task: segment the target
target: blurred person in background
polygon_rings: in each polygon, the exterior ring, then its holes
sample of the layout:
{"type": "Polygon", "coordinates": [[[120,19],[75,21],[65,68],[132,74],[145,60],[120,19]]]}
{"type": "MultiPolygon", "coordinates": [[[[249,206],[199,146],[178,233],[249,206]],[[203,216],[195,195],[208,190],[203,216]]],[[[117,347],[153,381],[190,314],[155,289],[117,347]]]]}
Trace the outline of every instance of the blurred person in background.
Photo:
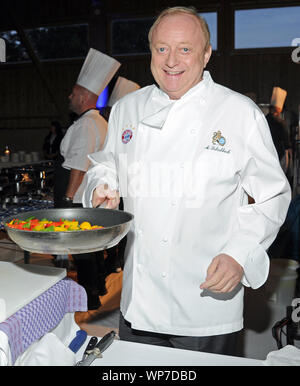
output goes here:
{"type": "Polygon", "coordinates": [[[289,131],[286,123],[282,116],[283,108],[287,94],[286,90],[282,89],[279,87],[273,87],[273,91],[272,94],[269,108],[269,112],[266,116],[267,121],[270,129],[272,138],[283,170],[287,173],[289,166],[292,161],[293,154],[289,131]]]}
{"type": "Polygon", "coordinates": [[[60,145],[64,135],[62,129],[61,125],[59,121],[53,120],[55,121],[51,121],[50,128],[49,132],[45,138],[43,146],[43,151],[44,159],[58,161],[62,160],[62,158],[60,154],[60,145]]]}

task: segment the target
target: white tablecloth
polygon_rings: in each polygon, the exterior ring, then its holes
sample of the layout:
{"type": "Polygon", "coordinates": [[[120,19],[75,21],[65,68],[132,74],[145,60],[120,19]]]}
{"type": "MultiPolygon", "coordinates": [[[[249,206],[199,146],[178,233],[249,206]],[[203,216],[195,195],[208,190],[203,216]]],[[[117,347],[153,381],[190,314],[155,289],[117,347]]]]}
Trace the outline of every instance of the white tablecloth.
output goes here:
{"type": "MultiPolygon", "coordinates": [[[[79,328],[74,319],[74,313],[67,313],[58,325],[53,330],[46,334],[39,340],[34,343],[21,355],[17,359],[14,365],[19,366],[73,366],[76,361],[75,354],[67,347],[75,336],[79,328]]],[[[12,364],[9,344],[7,336],[4,332],[0,331],[0,366],[11,366],[12,364]]]]}
{"type": "MultiPolygon", "coordinates": [[[[175,366],[262,366],[263,362],[259,360],[228,356],[178,349],[144,344],[121,341],[122,340],[115,340],[103,354],[103,357],[95,360],[92,364],[92,366],[175,366]]],[[[77,353],[76,356],[77,361],[82,360],[82,355],[87,344],[85,343],[77,353]]],[[[90,339],[89,336],[86,342],[90,339]]]]}

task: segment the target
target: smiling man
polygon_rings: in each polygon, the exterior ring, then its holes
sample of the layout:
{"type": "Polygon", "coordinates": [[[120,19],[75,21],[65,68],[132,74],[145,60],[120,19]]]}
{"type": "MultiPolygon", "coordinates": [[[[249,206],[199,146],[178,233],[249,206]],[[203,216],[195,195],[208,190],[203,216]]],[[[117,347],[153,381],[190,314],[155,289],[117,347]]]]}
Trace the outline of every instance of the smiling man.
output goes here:
{"type": "Polygon", "coordinates": [[[107,141],[103,151],[89,156],[94,166],[87,172],[88,182],[83,198],[83,206],[97,206],[105,201],[108,208],[116,207],[119,195],[123,197],[124,209],[134,214],[133,226],[128,235],[125,256],[119,332],[120,338],[131,341],[231,355],[236,355],[237,334],[243,327],[243,298],[244,286],[259,287],[267,280],[269,261],[266,251],[274,239],[285,218],[290,200],[290,188],[279,162],[266,120],[259,108],[250,99],[213,82],[209,72],[204,69],[212,55],[207,24],[192,8],[174,7],[163,11],[149,32],[149,41],[152,55],[151,69],[157,84],[145,87],[122,98],[113,106],[110,117],[107,141]],[[254,199],[256,203],[249,205],[247,193],[254,199]]]}
{"type": "Polygon", "coordinates": [[[149,39],[152,56],[151,65],[151,71],[156,81],[162,90],[168,94],[171,99],[178,99],[186,93],[191,88],[202,80],[203,71],[210,58],[212,50],[209,40],[209,35],[208,28],[205,21],[197,18],[189,14],[175,14],[167,16],[161,16],[152,27],[149,33],[149,39]]]}

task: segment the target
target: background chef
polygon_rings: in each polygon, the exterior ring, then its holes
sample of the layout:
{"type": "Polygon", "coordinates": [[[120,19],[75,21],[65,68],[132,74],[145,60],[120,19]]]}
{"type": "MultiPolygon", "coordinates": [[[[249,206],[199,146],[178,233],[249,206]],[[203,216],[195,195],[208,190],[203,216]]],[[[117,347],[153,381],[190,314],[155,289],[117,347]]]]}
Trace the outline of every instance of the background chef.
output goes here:
{"type": "MultiPolygon", "coordinates": [[[[88,169],[90,162],[86,155],[101,150],[106,137],[107,129],[107,121],[101,116],[96,108],[98,97],[109,82],[118,69],[120,65],[116,60],[92,48],[89,51],[76,82],[69,97],[70,104],[69,105],[71,111],[77,114],[78,118],[68,129],[61,143],[60,150],[61,154],[64,158],[62,165],[56,172],[54,195],[55,207],[78,206],[82,207],[81,200],[86,181],[85,174],[88,169]]],[[[86,289],[88,297],[88,309],[94,309],[100,306],[99,294],[103,295],[106,291],[105,286],[105,275],[103,251],[93,253],[77,255],[72,255],[76,263],[78,283],[86,289]]]]}
{"type": "Polygon", "coordinates": [[[215,83],[207,71],[203,71],[211,56],[208,26],[195,10],[179,7],[165,10],[158,18],[149,33],[152,73],[158,85],[145,87],[124,97],[114,105],[110,116],[107,142],[104,151],[90,156],[95,166],[88,171],[88,184],[83,197],[84,206],[98,205],[106,198],[108,207],[114,207],[118,202],[118,194],[123,197],[125,210],[134,213],[134,225],[128,235],[124,268],[119,335],[121,339],[188,349],[235,355],[237,332],[243,328],[243,285],[259,288],[268,277],[269,261],[266,250],[272,242],[285,218],[290,199],[290,188],[279,162],[264,115],[250,99],[215,83]],[[256,201],[249,206],[247,193],[256,201]]]}
{"type": "Polygon", "coordinates": [[[119,76],[116,81],[109,98],[106,106],[102,109],[101,108],[101,113],[107,121],[108,121],[112,106],[120,99],[131,92],[138,90],[140,87],[137,83],[130,80],[126,78],[119,76]]]}

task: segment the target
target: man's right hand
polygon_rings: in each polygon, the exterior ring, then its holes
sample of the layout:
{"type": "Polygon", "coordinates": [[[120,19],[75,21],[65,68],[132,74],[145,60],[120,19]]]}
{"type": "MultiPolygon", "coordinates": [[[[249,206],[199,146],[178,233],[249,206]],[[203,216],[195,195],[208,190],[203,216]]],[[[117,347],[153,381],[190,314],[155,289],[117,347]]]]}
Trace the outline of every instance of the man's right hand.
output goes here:
{"type": "Polygon", "coordinates": [[[118,207],[120,200],[119,192],[115,190],[110,190],[107,184],[103,184],[105,185],[100,185],[94,190],[92,200],[92,205],[94,208],[99,206],[106,202],[106,204],[105,208],[110,209],[115,209],[118,207]]]}

